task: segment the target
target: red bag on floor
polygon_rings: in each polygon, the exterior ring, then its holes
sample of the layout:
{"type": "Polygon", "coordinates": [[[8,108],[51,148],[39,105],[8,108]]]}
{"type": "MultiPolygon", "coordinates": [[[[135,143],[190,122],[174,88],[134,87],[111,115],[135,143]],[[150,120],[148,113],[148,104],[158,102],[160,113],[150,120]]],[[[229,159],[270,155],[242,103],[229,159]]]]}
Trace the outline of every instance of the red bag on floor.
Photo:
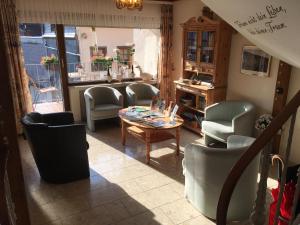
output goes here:
{"type": "MultiPolygon", "coordinates": [[[[291,213],[293,201],[293,199],[295,191],[295,183],[292,181],[286,184],[285,183],[282,201],[280,207],[280,216],[278,221],[278,225],[288,225],[288,222],[291,217],[291,213]]],[[[279,183],[277,188],[271,190],[272,195],[274,201],[270,204],[269,219],[269,225],[273,225],[276,211],[276,205],[278,201],[279,190],[279,186],[280,184],[279,183]]]]}

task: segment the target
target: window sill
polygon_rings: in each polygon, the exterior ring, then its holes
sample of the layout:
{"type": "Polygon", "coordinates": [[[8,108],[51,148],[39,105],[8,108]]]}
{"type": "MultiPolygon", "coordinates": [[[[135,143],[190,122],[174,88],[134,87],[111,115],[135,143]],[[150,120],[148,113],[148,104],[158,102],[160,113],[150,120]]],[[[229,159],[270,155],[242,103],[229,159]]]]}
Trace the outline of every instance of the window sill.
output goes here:
{"type": "Polygon", "coordinates": [[[156,79],[146,80],[141,79],[143,78],[138,77],[136,78],[125,78],[120,81],[116,79],[114,79],[110,82],[107,81],[109,80],[102,80],[88,81],[84,81],[74,82],[68,83],[68,86],[83,86],[88,85],[105,84],[120,84],[129,82],[142,81],[148,83],[157,83],[157,81],[156,79]]]}

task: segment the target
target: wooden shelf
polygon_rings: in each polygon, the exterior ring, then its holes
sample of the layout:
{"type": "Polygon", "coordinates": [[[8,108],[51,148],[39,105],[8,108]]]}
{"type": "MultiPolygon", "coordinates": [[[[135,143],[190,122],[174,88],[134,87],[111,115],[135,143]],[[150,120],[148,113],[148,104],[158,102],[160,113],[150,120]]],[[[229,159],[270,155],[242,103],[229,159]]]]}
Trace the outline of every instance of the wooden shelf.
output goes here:
{"type": "Polygon", "coordinates": [[[209,75],[213,76],[215,74],[213,72],[203,71],[188,69],[184,69],[185,72],[198,73],[209,75]]]}
{"type": "MultiPolygon", "coordinates": [[[[155,143],[160,142],[171,139],[175,139],[175,136],[171,133],[167,131],[162,131],[156,130],[156,131],[150,134],[150,142],[148,143],[155,143]]],[[[127,129],[128,133],[134,136],[138,139],[144,142],[146,142],[146,136],[145,132],[141,129],[135,126],[128,126],[127,129]]]]}
{"type": "Polygon", "coordinates": [[[214,50],[216,48],[214,47],[203,47],[200,49],[205,50],[214,50]]]}
{"type": "Polygon", "coordinates": [[[202,90],[206,91],[210,89],[214,89],[214,87],[209,87],[205,85],[197,85],[189,84],[178,81],[174,81],[175,85],[176,84],[190,88],[201,90],[202,90]]]}
{"type": "Polygon", "coordinates": [[[198,109],[197,109],[194,107],[186,105],[182,103],[178,106],[185,107],[194,111],[201,112],[199,113],[204,113],[204,110],[198,109]]]}

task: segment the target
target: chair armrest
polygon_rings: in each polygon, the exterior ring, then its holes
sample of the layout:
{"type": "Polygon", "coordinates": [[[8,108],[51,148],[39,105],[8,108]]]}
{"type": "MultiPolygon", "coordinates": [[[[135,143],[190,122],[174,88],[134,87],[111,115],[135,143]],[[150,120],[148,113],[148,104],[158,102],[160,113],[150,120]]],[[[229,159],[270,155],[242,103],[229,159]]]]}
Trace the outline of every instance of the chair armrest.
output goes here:
{"type": "Polygon", "coordinates": [[[154,94],[152,95],[159,96],[160,92],[160,90],[152,85],[150,85],[152,93],[154,94]]]}
{"type": "Polygon", "coordinates": [[[53,126],[64,125],[72,124],[74,123],[74,119],[73,114],[72,112],[56,112],[58,113],[54,113],[42,114],[42,116],[43,122],[49,125],[49,126],[53,126]]]}
{"type": "Polygon", "coordinates": [[[242,112],[244,113],[239,114],[232,119],[233,130],[235,134],[247,136],[251,136],[253,135],[253,131],[254,125],[255,115],[254,111],[250,110],[251,111],[242,112]]]}
{"type": "Polygon", "coordinates": [[[131,105],[131,106],[136,104],[137,97],[135,93],[131,88],[127,87],[126,89],[126,93],[128,97],[128,104],[131,105]]]}
{"type": "Polygon", "coordinates": [[[205,108],[205,120],[218,120],[223,111],[223,104],[221,103],[216,103],[214,104],[209,106],[205,108]]]}
{"type": "Polygon", "coordinates": [[[124,107],[124,103],[123,96],[118,90],[114,89],[113,92],[113,94],[115,98],[115,104],[120,105],[118,106],[124,107]]]}
{"type": "Polygon", "coordinates": [[[86,105],[90,108],[89,109],[93,110],[95,106],[95,103],[92,95],[87,91],[85,91],[84,94],[85,101],[86,105]]]}

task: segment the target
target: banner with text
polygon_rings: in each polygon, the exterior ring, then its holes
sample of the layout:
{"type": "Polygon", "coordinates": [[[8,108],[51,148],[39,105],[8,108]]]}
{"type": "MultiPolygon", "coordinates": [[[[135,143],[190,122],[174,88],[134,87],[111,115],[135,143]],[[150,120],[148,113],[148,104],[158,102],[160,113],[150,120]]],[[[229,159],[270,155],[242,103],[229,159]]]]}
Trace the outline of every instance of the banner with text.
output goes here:
{"type": "Polygon", "coordinates": [[[280,59],[296,67],[300,67],[300,0],[202,0],[207,6],[211,8],[214,12],[231,25],[239,32],[254,44],[271,55],[280,59]]]}

